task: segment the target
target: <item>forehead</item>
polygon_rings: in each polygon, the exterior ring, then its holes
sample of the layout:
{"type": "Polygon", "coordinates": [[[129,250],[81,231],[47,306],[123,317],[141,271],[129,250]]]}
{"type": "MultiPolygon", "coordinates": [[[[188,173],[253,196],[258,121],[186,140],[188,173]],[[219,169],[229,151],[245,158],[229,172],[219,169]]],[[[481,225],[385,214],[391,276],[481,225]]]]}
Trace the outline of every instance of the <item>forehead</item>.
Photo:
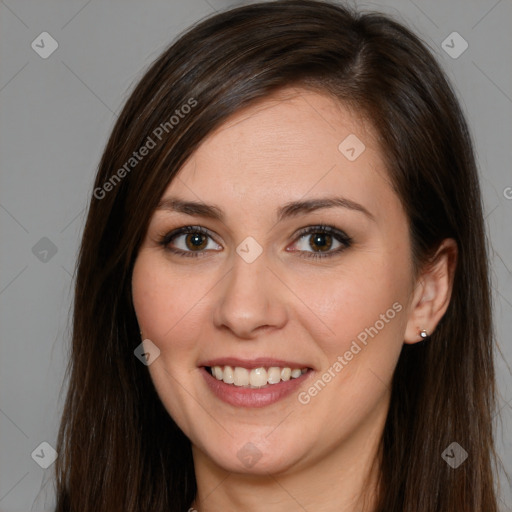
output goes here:
{"type": "Polygon", "coordinates": [[[278,204],[299,199],[322,197],[339,193],[361,203],[371,204],[374,211],[388,206],[394,196],[373,128],[362,117],[328,95],[303,89],[289,88],[278,92],[236,113],[206,138],[181,169],[164,194],[173,194],[187,199],[226,204],[228,210],[230,203],[244,209],[262,210],[275,209],[278,204]]]}

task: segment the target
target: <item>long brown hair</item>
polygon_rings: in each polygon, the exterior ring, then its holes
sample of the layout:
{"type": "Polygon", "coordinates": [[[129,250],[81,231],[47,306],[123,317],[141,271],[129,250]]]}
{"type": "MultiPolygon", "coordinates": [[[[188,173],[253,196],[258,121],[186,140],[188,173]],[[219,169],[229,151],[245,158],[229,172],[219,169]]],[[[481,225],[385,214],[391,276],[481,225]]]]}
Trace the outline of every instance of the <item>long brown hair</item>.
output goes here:
{"type": "Polygon", "coordinates": [[[492,416],[495,409],[494,344],[488,262],[480,188],[470,136],[458,102],[439,65],[415,35],[389,17],[374,13],[359,13],[338,4],[308,0],[289,0],[253,4],[221,13],[200,22],[184,34],[152,64],[130,96],[114,128],[99,165],[77,264],[69,386],[58,441],[57,482],[58,512],[155,512],[187,510],[195,495],[196,487],[190,442],[162,406],[146,367],[133,355],[140,338],[131,295],[132,268],[153,211],[162,194],[182,165],[209,133],[237,111],[287,85],[325,92],[364,115],[377,131],[391,182],[407,213],[412,241],[411,255],[417,272],[426,263],[443,238],[455,238],[459,253],[450,306],[432,336],[422,343],[404,347],[393,378],[391,402],[382,440],[381,481],[377,512],[497,511],[492,416]],[[455,441],[470,455],[456,470],[442,460],[442,452],[455,441]],[[142,157],[141,147],[151,147],[142,157]]]}

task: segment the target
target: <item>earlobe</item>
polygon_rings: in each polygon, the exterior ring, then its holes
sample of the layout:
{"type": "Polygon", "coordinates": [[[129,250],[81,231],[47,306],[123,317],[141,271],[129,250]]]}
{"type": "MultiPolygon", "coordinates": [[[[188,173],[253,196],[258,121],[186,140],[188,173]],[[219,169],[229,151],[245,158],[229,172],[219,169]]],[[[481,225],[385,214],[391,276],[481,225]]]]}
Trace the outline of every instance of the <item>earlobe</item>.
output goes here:
{"type": "Polygon", "coordinates": [[[432,334],[448,308],[452,292],[457,258],[457,245],[454,239],[445,239],[440,245],[435,255],[427,264],[418,279],[414,293],[409,316],[404,337],[404,342],[410,344],[425,340],[432,334]]]}

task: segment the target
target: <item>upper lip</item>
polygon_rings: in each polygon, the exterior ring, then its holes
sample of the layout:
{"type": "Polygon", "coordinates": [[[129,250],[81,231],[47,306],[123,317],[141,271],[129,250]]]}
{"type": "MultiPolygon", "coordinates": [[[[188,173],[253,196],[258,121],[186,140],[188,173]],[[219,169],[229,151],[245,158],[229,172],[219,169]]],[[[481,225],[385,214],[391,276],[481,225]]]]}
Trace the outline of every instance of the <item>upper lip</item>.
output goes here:
{"type": "Polygon", "coordinates": [[[267,358],[263,357],[254,359],[243,359],[231,357],[224,357],[222,358],[218,358],[205,361],[199,364],[199,366],[209,367],[218,366],[224,366],[241,367],[249,369],[265,367],[265,368],[274,367],[288,367],[292,369],[297,368],[309,368],[308,364],[297,362],[271,358],[267,358]]]}

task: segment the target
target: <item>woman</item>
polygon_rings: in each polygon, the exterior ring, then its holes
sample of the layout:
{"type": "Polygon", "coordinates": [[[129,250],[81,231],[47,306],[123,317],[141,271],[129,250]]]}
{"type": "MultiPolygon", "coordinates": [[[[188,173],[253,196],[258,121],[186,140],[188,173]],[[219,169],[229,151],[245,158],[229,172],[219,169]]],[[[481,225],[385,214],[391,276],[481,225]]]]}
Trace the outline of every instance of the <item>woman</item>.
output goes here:
{"type": "Polygon", "coordinates": [[[69,390],[59,438],[57,511],[145,511],[292,510],[417,512],[497,510],[493,479],[494,448],[491,419],[494,408],[493,332],[481,196],[471,142],[463,115],[442,71],[420,41],[404,27],[380,14],[360,14],[335,3],[292,0],[248,5],[212,17],[191,28],[152,65],[127,101],[106,147],[95,182],[78,263],[69,390]]]}

